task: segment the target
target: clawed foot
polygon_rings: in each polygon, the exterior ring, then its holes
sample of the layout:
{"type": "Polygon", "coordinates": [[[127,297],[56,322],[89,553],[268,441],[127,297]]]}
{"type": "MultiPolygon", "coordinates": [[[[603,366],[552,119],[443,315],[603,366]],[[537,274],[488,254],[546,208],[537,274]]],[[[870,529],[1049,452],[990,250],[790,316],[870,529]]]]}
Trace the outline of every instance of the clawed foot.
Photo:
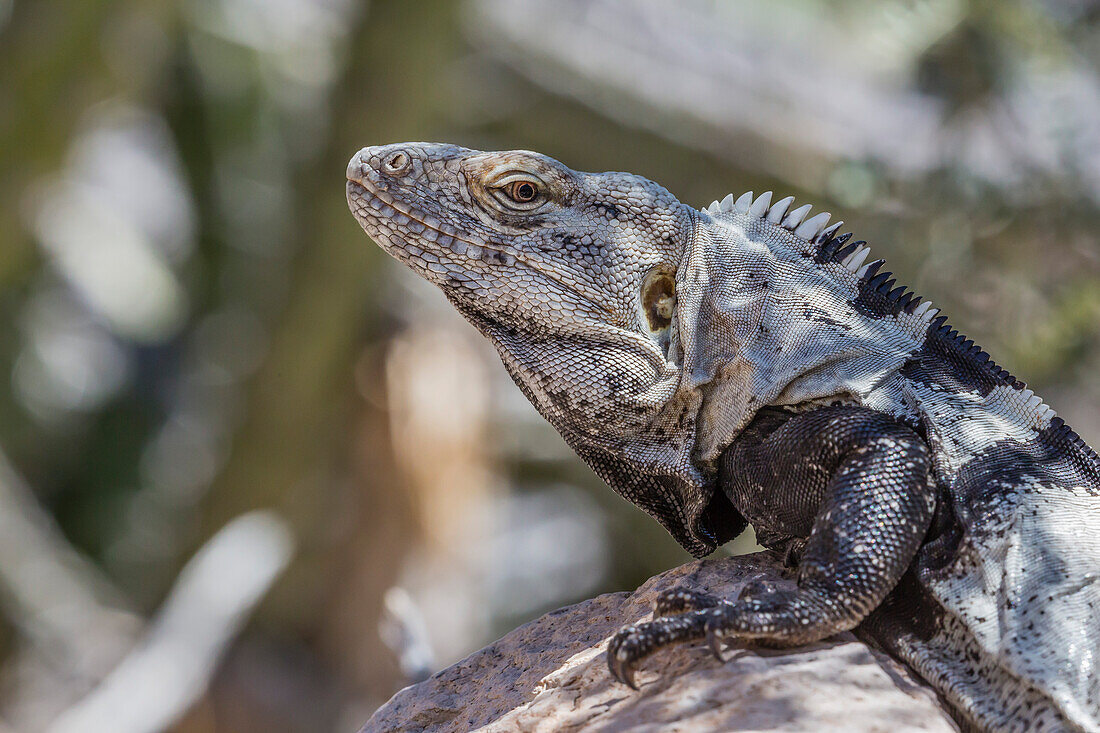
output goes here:
{"type": "Polygon", "coordinates": [[[660,649],[670,645],[703,638],[708,609],[653,620],[624,627],[610,641],[607,653],[609,669],[616,679],[634,689],[638,689],[635,679],[635,670],[640,661],[660,649]]]}
{"type": "Polygon", "coordinates": [[[608,645],[607,658],[610,671],[616,679],[634,689],[638,689],[635,679],[635,669],[643,659],[664,647],[705,638],[719,660],[723,660],[721,652],[725,642],[718,629],[719,623],[711,619],[724,619],[729,602],[706,593],[685,588],[675,588],[658,594],[654,603],[654,620],[626,626],[615,634],[608,645]]]}

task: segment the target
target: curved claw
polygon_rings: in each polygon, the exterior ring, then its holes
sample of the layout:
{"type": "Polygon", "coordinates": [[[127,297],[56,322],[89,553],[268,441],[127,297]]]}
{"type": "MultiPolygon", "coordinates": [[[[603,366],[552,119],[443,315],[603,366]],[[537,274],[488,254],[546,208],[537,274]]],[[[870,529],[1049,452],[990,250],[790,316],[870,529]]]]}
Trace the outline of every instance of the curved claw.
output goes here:
{"type": "Polygon", "coordinates": [[[633,626],[627,626],[622,629],[611,638],[606,653],[608,667],[612,676],[620,682],[635,690],[639,689],[635,679],[635,665],[639,658],[634,654],[630,653],[632,639],[637,629],[633,626]]]}
{"type": "Polygon", "coordinates": [[[713,627],[709,626],[706,630],[706,636],[707,644],[713,654],[719,662],[725,663],[726,660],[723,654],[725,646],[725,642],[713,627]]]}
{"type": "Polygon", "coordinates": [[[620,682],[637,691],[639,688],[635,680],[635,669],[633,664],[620,657],[620,655],[609,649],[607,653],[607,658],[609,670],[614,678],[620,682]]]}

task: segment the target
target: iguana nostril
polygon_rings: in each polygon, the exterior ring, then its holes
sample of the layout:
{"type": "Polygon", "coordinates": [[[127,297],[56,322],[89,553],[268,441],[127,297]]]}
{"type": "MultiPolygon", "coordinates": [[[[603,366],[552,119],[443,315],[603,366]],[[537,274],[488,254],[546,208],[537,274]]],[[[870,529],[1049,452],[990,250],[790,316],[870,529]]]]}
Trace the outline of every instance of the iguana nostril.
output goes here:
{"type": "Polygon", "coordinates": [[[410,161],[410,157],[404,151],[398,151],[388,156],[384,162],[382,167],[384,172],[391,175],[396,175],[402,173],[408,168],[410,161]]]}
{"type": "Polygon", "coordinates": [[[368,149],[365,148],[354,155],[349,161],[346,172],[346,176],[347,180],[358,183],[361,182],[366,171],[369,167],[365,162],[367,158],[366,154],[368,149]]]}

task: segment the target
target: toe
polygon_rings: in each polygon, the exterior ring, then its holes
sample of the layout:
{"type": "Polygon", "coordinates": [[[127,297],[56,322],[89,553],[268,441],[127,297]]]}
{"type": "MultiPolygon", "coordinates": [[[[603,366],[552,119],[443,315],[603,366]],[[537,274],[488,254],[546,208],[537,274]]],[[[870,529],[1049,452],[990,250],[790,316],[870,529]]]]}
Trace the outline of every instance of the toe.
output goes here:
{"type": "Polygon", "coordinates": [[[639,689],[635,679],[635,665],[639,658],[634,637],[636,629],[632,627],[626,627],[618,632],[610,641],[607,652],[607,660],[609,671],[615,679],[635,690],[639,689]]]}
{"type": "Polygon", "coordinates": [[[608,663],[609,669],[613,677],[620,682],[635,690],[639,689],[635,679],[635,669],[632,663],[621,656],[608,653],[608,663]]]}
{"type": "Polygon", "coordinates": [[[719,603],[719,599],[707,593],[684,587],[676,587],[657,594],[654,600],[654,617],[661,617],[669,616],[712,607],[719,603]]]}
{"type": "Polygon", "coordinates": [[[707,644],[714,656],[721,662],[725,663],[724,651],[727,645],[727,638],[722,628],[722,614],[713,613],[707,621],[705,625],[705,636],[707,644]]]}

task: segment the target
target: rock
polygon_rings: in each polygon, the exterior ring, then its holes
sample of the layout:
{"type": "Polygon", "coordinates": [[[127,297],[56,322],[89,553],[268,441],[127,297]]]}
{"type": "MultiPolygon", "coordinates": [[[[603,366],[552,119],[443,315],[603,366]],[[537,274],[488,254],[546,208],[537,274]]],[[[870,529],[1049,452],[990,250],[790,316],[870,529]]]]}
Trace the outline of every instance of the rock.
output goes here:
{"type": "Polygon", "coordinates": [[[782,582],[780,567],[768,553],[695,561],[653,577],[633,593],[611,593],[548,613],[423,682],[400,691],[371,717],[361,733],[400,731],[553,731],[582,729],[648,731],[761,730],[808,731],[958,731],[936,697],[902,665],[845,633],[817,644],[789,650],[746,648],[727,652],[728,661],[720,664],[702,644],[672,649],[645,660],[636,676],[641,689],[638,693],[612,680],[604,656],[609,637],[623,625],[649,617],[655,593],[676,586],[694,587],[732,598],[748,580],[763,576],[782,582]]]}

